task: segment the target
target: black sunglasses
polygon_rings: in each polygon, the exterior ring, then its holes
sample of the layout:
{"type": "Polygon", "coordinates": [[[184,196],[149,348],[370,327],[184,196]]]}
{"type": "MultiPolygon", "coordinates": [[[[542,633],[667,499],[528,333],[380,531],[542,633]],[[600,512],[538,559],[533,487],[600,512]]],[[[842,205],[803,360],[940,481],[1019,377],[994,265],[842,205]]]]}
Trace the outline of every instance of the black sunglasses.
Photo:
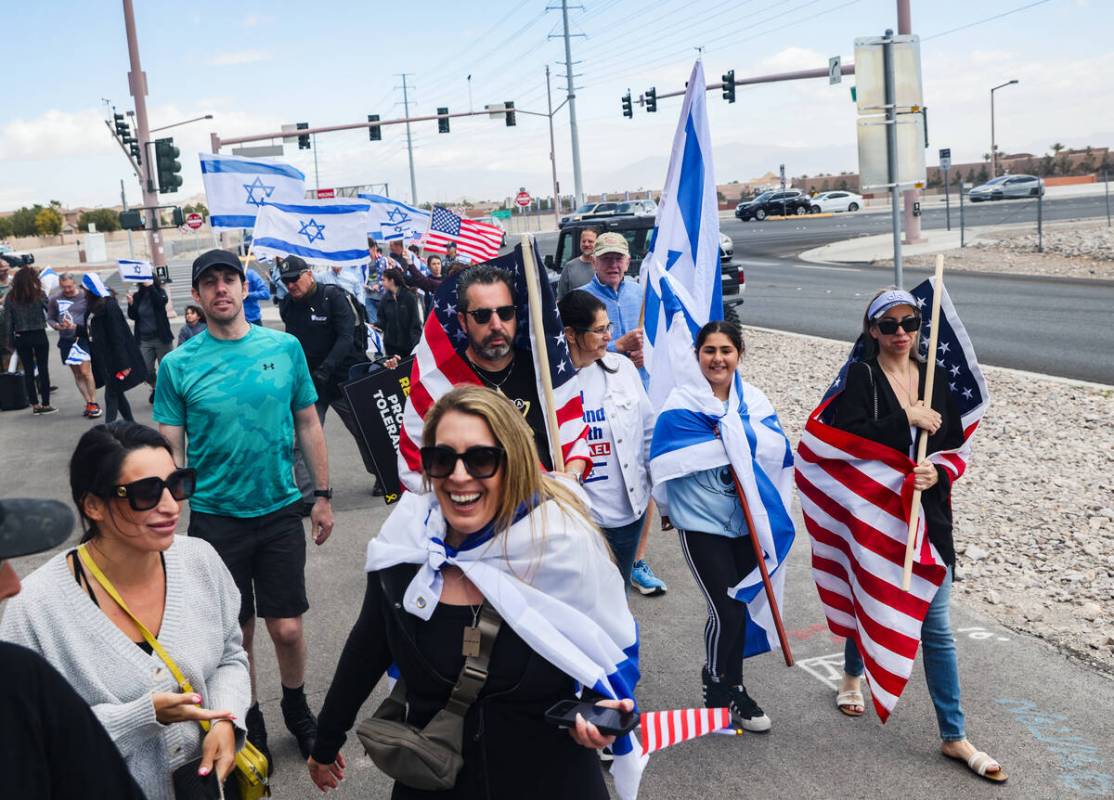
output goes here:
{"type": "Polygon", "coordinates": [[[124,485],[114,486],[114,495],[119,498],[126,498],[132,510],[143,511],[153,509],[159,504],[164,490],[169,489],[172,497],[177,501],[186,500],[194,494],[196,483],[196,470],[189,468],[181,468],[171,473],[165,480],[158,477],[149,477],[124,485]]]}
{"type": "Polygon", "coordinates": [[[423,469],[430,478],[446,478],[455,470],[457,459],[462,460],[466,471],[472,478],[483,479],[492,477],[499,468],[505,457],[505,451],[502,447],[484,446],[473,446],[460,453],[445,445],[421,447],[420,453],[423,469]]]}
{"type": "Polygon", "coordinates": [[[502,322],[508,322],[516,317],[516,307],[512,305],[507,305],[494,308],[483,308],[466,311],[478,324],[483,325],[488,323],[491,319],[493,313],[497,314],[502,322]]]}
{"type": "Polygon", "coordinates": [[[921,318],[916,315],[905,316],[901,321],[890,318],[881,319],[876,322],[879,332],[885,335],[892,335],[896,333],[899,327],[907,333],[913,333],[919,330],[921,326],[921,318]]]}

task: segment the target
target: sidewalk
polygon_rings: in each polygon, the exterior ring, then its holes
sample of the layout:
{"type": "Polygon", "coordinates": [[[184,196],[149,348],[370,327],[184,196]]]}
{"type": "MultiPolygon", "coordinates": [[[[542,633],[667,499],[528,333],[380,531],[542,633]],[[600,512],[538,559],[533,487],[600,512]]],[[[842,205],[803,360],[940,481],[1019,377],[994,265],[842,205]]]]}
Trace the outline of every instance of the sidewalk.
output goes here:
{"type": "MultiPolygon", "coordinates": [[[[875,261],[893,258],[893,237],[891,232],[879,235],[863,236],[835,242],[803,252],[797,257],[802,261],[821,264],[839,263],[844,264],[869,264],[875,261]]],[[[904,256],[930,255],[955,249],[960,247],[960,230],[949,231],[934,229],[923,233],[927,240],[916,244],[903,245],[902,252],[904,256]]],[[[992,229],[988,227],[980,229],[968,229],[967,234],[968,241],[974,240],[978,232],[992,229]]]]}

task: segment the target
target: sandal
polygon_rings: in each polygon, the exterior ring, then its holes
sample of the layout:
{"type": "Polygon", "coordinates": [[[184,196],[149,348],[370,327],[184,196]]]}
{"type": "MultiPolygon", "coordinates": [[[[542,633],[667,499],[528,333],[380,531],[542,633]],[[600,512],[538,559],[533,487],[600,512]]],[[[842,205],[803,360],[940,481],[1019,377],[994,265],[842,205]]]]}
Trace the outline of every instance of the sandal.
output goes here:
{"type": "Polygon", "coordinates": [[[961,762],[965,762],[968,769],[980,777],[991,782],[1002,783],[1006,781],[1008,777],[998,762],[983,751],[975,751],[969,758],[965,759],[960,756],[943,754],[947,757],[961,762]],[[993,766],[999,767],[996,771],[992,772],[987,771],[993,766]]]}
{"type": "Polygon", "coordinates": [[[861,690],[850,690],[837,693],[836,704],[840,712],[850,717],[861,717],[865,711],[865,701],[861,690]],[[853,710],[854,705],[864,709],[857,711],[853,710]]]}

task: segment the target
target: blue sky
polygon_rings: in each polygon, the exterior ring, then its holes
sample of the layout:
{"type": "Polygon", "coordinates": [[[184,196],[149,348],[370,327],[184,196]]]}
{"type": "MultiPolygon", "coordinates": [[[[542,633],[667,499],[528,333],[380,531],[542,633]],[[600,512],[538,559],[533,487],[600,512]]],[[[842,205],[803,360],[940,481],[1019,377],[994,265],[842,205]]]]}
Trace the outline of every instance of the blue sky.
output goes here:
{"type": "MultiPolygon", "coordinates": [[[[136,13],[152,126],[213,112],[216,119],[172,131],[183,152],[185,184],[179,202],[201,190],[196,153],[207,149],[210,129],[228,137],[273,130],[286,121],[330,124],[401,115],[400,72],[412,73],[414,113],[467,110],[469,82],[475,107],[513,99],[520,108],[545,111],[544,65],[553,70],[555,105],[564,97],[562,42],[547,36],[560,30],[560,12],[545,13],[545,0],[490,0],[479,5],[433,0],[418,4],[368,2],[172,3],[138,0],[136,13]]],[[[655,85],[660,93],[681,88],[700,45],[709,83],[731,68],[743,76],[821,67],[836,53],[852,61],[853,39],[896,26],[895,0],[726,0],[643,2],[636,0],[584,0],[585,10],[570,11],[574,41],[585,190],[661,187],[680,100],[661,100],[659,114],[619,115],[619,96],[655,85]]],[[[951,146],[955,160],[977,159],[989,149],[988,87],[1016,77],[1021,83],[997,93],[998,144],[1004,151],[1045,151],[1051,143],[1114,145],[1114,53],[1107,42],[1114,27],[1114,4],[1103,0],[1051,0],[995,21],[948,33],[952,29],[1027,5],[1033,0],[913,0],[913,30],[921,35],[926,106],[930,109],[931,164],[937,147],[951,146]]],[[[22,78],[9,71],[0,117],[0,210],[56,198],[68,206],[118,203],[121,177],[134,204],[137,185],[103,123],[106,97],[120,110],[130,109],[123,16],[119,2],[12,3],[5,11],[5,41],[34,43],[8,53],[22,78]]],[[[822,80],[740,89],[734,106],[715,97],[709,104],[718,181],[752,178],[785,162],[791,174],[858,169],[849,75],[841,87],[822,80]]],[[[544,118],[519,115],[515,129],[485,117],[452,121],[452,134],[439,135],[433,122],[415,125],[418,200],[502,199],[523,186],[537,194],[549,193],[548,130],[544,118]]],[[[322,187],[387,181],[393,196],[410,199],[405,143],[398,126],[373,144],[362,131],[318,137],[318,173],[322,187]]],[[[564,110],[556,116],[557,161],[562,193],[573,190],[568,122],[564,110]]],[[[286,159],[314,178],[313,154],[288,146],[286,159]]]]}

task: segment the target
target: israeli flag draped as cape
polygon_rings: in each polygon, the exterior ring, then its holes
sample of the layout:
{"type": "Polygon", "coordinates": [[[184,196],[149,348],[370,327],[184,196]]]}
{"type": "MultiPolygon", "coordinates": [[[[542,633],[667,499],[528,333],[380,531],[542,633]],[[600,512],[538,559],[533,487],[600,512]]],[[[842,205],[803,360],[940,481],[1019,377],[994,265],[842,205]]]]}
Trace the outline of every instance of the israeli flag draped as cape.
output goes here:
{"type": "Polygon", "coordinates": [[[698,59],[692,69],[673,142],[673,147],[662,195],[659,203],[652,247],[643,262],[641,278],[646,291],[644,333],[644,353],[646,369],[650,376],[648,392],[653,408],[659,408],[674,384],[668,359],[659,357],[657,351],[663,348],[667,319],[656,281],[649,280],[648,264],[672,277],[689,295],[688,311],[698,327],[709,321],[723,318],[722,283],[719,255],[719,216],[706,102],[705,82],[702,63],[698,59]]]}
{"type": "MultiPolygon", "coordinates": [[[[404,594],[404,610],[423,620],[430,619],[443,588],[442,568],[447,564],[458,566],[528,646],[579,684],[609,698],[633,698],[638,676],[638,628],[629,610],[622,578],[611,560],[602,537],[586,520],[576,519],[550,499],[529,510],[523,509],[512,527],[497,536],[479,534],[459,551],[445,544],[446,526],[434,494],[405,493],[377,536],[368,545],[366,569],[370,572],[405,563],[422,565],[404,594]]],[[[633,733],[617,739],[612,748],[615,758],[611,771],[621,800],[635,799],[645,759],[633,733]]],[[[573,489],[588,505],[580,487],[573,489]]]]}
{"type": "MultiPolygon", "coordinates": [[[[671,314],[668,331],[668,344],[677,382],[658,416],[651,447],[650,467],[655,497],[663,504],[665,482],[696,472],[730,464],[743,488],[780,610],[785,608],[782,599],[786,571],[782,568],[796,535],[789,511],[794,483],[794,463],[791,447],[770,401],[762,392],[735,375],[726,411],[701,373],[693,350],[692,323],[664,280],[662,284],[671,314]]],[[[749,614],[745,636],[744,658],[778,648],[779,642],[758,566],[727,591],[730,597],[747,604],[749,614]]],[[[661,508],[663,515],[668,513],[667,502],[661,508]]]]}
{"type": "Polygon", "coordinates": [[[377,240],[388,241],[399,239],[406,240],[419,240],[429,227],[432,212],[415,207],[391,198],[374,194],[358,194],[359,198],[368,201],[371,205],[369,220],[368,234],[377,240]]]}
{"type": "Polygon", "coordinates": [[[368,201],[345,199],[341,200],[301,200],[297,203],[266,203],[261,206],[256,220],[252,245],[254,252],[281,258],[290,255],[297,255],[313,266],[359,266],[367,263],[370,258],[367,242],[367,220],[369,208],[368,201]]]}
{"type": "Polygon", "coordinates": [[[305,196],[305,174],[293,167],[279,162],[224,155],[199,154],[202,175],[210,216],[209,221],[212,228],[254,228],[259,208],[265,203],[301,203],[305,196]]]}

